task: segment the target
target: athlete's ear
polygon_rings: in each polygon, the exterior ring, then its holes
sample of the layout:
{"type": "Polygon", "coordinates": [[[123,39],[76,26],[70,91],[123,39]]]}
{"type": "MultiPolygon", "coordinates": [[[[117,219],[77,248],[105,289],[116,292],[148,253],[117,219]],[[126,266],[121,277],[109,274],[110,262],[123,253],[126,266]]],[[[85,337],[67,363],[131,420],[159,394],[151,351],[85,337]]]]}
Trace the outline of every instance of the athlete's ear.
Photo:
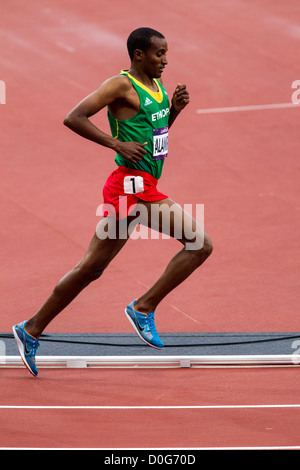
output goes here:
{"type": "Polygon", "coordinates": [[[139,49],[136,49],[134,52],[134,56],[135,60],[137,60],[139,62],[143,60],[145,54],[143,53],[145,52],[139,49]]]}

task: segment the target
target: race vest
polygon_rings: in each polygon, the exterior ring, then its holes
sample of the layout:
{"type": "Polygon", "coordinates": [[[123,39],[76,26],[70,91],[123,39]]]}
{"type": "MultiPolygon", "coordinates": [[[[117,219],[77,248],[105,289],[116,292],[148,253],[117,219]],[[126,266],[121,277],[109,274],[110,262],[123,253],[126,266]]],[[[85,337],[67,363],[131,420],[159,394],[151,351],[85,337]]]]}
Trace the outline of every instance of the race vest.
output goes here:
{"type": "Polygon", "coordinates": [[[123,166],[147,172],[157,179],[161,176],[164,160],[168,154],[168,126],[170,110],[170,103],[167,93],[165,89],[158,80],[154,79],[159,91],[154,92],[129,74],[127,71],[120,72],[128,77],[138,94],[140,101],[140,109],[133,117],[125,120],[119,120],[114,117],[108,108],[108,119],[113,137],[124,142],[133,141],[142,143],[149,142],[144,148],[147,152],[143,159],[134,165],[117,153],[115,160],[118,166],[123,166]]]}

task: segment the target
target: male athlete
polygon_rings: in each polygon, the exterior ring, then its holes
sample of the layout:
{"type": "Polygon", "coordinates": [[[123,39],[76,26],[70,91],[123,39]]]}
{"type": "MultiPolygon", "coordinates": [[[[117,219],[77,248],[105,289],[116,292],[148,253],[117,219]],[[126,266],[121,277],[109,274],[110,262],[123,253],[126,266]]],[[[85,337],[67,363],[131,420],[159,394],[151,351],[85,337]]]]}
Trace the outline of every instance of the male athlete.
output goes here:
{"type": "MultiPolygon", "coordinates": [[[[153,208],[158,210],[163,206],[172,208],[168,229],[171,236],[175,237],[175,233],[181,233],[182,237],[177,237],[183,246],[170,262],[161,277],[148,291],[133,301],[125,308],[125,312],[136,332],[145,343],[157,349],[162,349],[164,345],[159,337],[155,327],[154,318],[155,309],[164,297],[183,281],[208,258],[212,251],[212,245],[209,237],[204,233],[199,244],[197,223],[167,196],[157,190],[157,183],[160,177],[167,152],[168,131],[179,114],[189,102],[189,96],[185,85],[178,84],[173,95],[170,106],[168,95],[161,81],[161,76],[167,63],[167,42],[162,34],[150,28],[139,28],[131,33],[126,44],[131,62],[130,69],[105,81],[100,88],[84,99],[65,117],[64,124],[78,134],[96,143],[109,148],[116,152],[116,169],[107,180],[103,190],[103,215],[86,253],[81,261],[59,281],[49,298],[39,311],[30,319],[14,326],[13,330],[23,362],[35,377],[38,373],[35,362],[36,351],[39,344],[38,339],[49,323],[87,286],[93,281],[99,278],[105,269],[125,244],[129,237],[128,228],[137,216],[132,210],[138,203],[146,211],[147,217],[145,224],[153,228],[151,217],[153,208]],[[105,108],[107,109],[112,135],[106,135],[88,119],[105,108]],[[126,232],[125,236],[119,229],[110,237],[108,227],[112,220],[118,221],[125,220],[126,232]],[[193,236],[195,244],[190,250],[190,243],[193,236]],[[99,236],[100,233],[108,233],[107,237],[99,236]]],[[[162,233],[166,230],[159,218],[155,229],[162,233]]]]}

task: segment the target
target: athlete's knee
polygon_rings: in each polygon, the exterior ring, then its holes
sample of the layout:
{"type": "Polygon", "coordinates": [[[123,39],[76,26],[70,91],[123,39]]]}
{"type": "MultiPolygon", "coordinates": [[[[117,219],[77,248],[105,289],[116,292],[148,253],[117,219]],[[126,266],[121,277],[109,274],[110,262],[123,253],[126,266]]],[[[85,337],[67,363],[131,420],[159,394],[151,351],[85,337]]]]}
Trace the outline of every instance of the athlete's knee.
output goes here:
{"type": "Polygon", "coordinates": [[[83,259],[78,265],[74,267],[74,271],[79,278],[85,283],[88,284],[100,278],[100,277],[103,273],[107,265],[107,263],[96,263],[92,260],[89,260],[83,259]]]}
{"type": "Polygon", "coordinates": [[[207,235],[204,236],[204,241],[202,249],[207,257],[208,257],[212,254],[213,250],[213,244],[211,238],[207,235]]]}
{"type": "Polygon", "coordinates": [[[100,278],[103,273],[105,268],[95,267],[91,267],[91,268],[86,270],[82,270],[83,276],[87,283],[91,283],[91,282],[95,281],[100,278]]]}
{"type": "Polygon", "coordinates": [[[208,256],[212,253],[213,249],[213,246],[212,241],[208,235],[204,232],[202,231],[198,231],[194,233],[193,234],[193,238],[184,240],[184,244],[187,250],[193,251],[199,253],[204,253],[208,256]]]}
{"type": "Polygon", "coordinates": [[[211,254],[213,250],[213,245],[211,239],[205,233],[204,235],[201,240],[202,241],[196,240],[192,243],[186,244],[186,249],[190,254],[193,258],[196,265],[200,266],[211,254]]]}

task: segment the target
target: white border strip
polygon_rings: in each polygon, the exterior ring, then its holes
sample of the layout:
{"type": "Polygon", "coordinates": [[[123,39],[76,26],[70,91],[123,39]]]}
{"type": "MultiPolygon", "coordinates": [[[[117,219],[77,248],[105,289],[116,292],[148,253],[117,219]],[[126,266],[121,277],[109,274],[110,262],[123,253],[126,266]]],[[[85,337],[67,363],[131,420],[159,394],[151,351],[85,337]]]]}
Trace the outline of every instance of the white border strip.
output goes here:
{"type": "MultiPolygon", "coordinates": [[[[259,366],[300,366],[300,355],[294,353],[290,355],[245,355],[237,356],[233,355],[213,356],[114,356],[36,356],[36,363],[37,367],[54,368],[58,368],[117,367],[154,367],[167,368],[171,367],[183,368],[213,366],[246,366],[250,367],[259,366]]],[[[13,368],[23,366],[20,356],[0,356],[0,368],[7,367],[13,368]]]]}
{"type": "Polygon", "coordinates": [[[254,105],[231,107],[214,108],[204,109],[199,109],[195,112],[198,114],[208,114],[223,113],[234,112],[247,111],[268,110],[272,109],[295,108],[300,108],[300,105],[299,105],[292,103],[280,103],[276,104],[254,105]]]}
{"type": "Polygon", "coordinates": [[[54,448],[50,447],[48,448],[14,447],[0,447],[0,450],[27,450],[50,451],[89,451],[105,451],[116,452],[121,450],[124,451],[135,451],[139,452],[146,451],[197,451],[207,450],[209,451],[222,450],[283,450],[296,450],[300,449],[300,446],[267,446],[265,447],[209,447],[191,448],[187,447],[183,448],[175,448],[171,447],[167,448],[113,448],[114,449],[108,448],[54,448]]]}
{"type": "Polygon", "coordinates": [[[300,404],[274,404],[272,405],[168,405],[128,405],[78,405],[8,405],[1,405],[0,409],[26,409],[30,410],[34,409],[61,410],[59,409],[68,410],[168,410],[209,409],[214,409],[218,410],[223,409],[273,409],[300,408],[300,404]]]}

